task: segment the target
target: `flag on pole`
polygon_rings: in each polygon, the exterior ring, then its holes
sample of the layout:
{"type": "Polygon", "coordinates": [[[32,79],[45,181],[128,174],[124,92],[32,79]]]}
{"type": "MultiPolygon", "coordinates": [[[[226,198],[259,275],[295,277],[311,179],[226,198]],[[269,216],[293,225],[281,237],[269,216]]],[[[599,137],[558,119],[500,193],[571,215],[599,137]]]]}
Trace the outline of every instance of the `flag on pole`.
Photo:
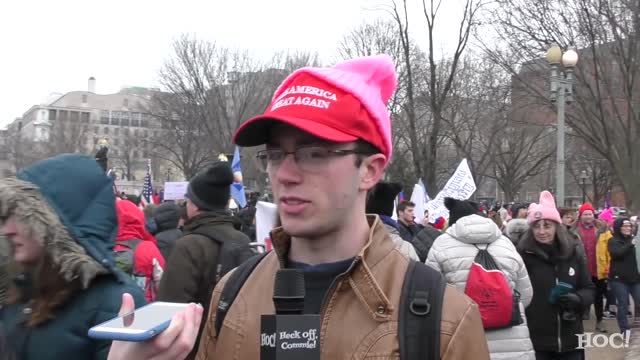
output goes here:
{"type": "Polygon", "coordinates": [[[236,145],[234,155],[231,166],[234,176],[234,182],[231,186],[231,196],[235,201],[240,208],[244,208],[247,204],[244,185],[243,184],[242,173],[241,169],[239,148],[236,145]]]}
{"type": "Polygon", "coordinates": [[[153,203],[152,201],[153,189],[151,179],[151,161],[149,158],[147,168],[147,172],[144,179],[144,184],[143,189],[141,195],[141,206],[145,207],[153,203]]]}

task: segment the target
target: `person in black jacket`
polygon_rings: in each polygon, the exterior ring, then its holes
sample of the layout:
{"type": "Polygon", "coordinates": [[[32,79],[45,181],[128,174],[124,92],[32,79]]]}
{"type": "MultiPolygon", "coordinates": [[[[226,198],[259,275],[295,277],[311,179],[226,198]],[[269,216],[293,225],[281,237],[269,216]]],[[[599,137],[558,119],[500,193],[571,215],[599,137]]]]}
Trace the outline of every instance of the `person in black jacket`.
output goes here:
{"type": "Polygon", "coordinates": [[[178,227],[182,211],[182,208],[178,205],[172,202],[167,202],[157,206],[154,216],[154,220],[157,227],[157,231],[155,237],[157,241],[157,245],[164,258],[168,260],[175,241],[182,237],[183,233],[178,227]]]}
{"type": "Polygon", "coordinates": [[[526,310],[526,316],[537,360],[557,359],[568,360],[584,359],[584,351],[575,349],[579,346],[577,334],[583,334],[582,313],[591,306],[594,296],[594,285],[590,277],[586,262],[578,243],[573,241],[566,228],[562,226],[560,216],[555,206],[555,202],[551,193],[544,191],[540,197],[540,204],[534,204],[530,206],[527,220],[530,226],[518,244],[518,249],[526,265],[533,288],[533,298],[526,310]],[[558,282],[568,283],[567,292],[558,292],[558,282]]]}
{"type": "MultiPolygon", "coordinates": [[[[610,285],[617,301],[618,309],[628,309],[629,305],[629,295],[632,296],[635,304],[640,304],[640,276],[636,256],[636,241],[632,236],[633,226],[631,222],[628,218],[621,218],[614,221],[613,231],[613,235],[608,244],[611,259],[609,275],[610,285]]],[[[618,311],[616,315],[619,327],[622,333],[630,329],[627,316],[626,311],[618,311]]]]}

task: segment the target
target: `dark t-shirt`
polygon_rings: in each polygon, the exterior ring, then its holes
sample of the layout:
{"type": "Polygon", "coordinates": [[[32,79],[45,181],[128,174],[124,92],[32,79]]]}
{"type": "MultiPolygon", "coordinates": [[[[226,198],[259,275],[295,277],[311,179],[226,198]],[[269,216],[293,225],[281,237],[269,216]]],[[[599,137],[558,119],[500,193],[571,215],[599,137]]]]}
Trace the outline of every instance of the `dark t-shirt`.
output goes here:
{"type": "Polygon", "coordinates": [[[353,258],[337,262],[313,265],[293,261],[289,261],[290,268],[303,270],[305,279],[305,299],[304,314],[319,314],[321,310],[323,301],[326,293],[335,278],[346,271],[353,262],[353,258]]]}

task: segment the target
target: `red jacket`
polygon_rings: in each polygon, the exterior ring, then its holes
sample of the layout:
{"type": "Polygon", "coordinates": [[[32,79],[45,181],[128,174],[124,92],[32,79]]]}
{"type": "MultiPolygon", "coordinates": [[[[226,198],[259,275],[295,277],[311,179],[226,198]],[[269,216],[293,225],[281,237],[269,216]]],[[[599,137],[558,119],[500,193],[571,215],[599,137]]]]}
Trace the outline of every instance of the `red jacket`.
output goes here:
{"type": "MultiPolygon", "coordinates": [[[[134,271],[145,275],[147,284],[151,284],[153,279],[153,259],[156,258],[163,270],[165,266],[165,261],[157,246],[157,242],[155,238],[146,231],[144,214],[136,205],[127,200],[116,201],[117,216],[118,220],[118,232],[114,251],[126,250],[128,248],[117,243],[121,242],[139,239],[144,240],[137,247],[134,254],[134,261],[135,267],[134,271]]],[[[151,287],[147,287],[146,294],[147,300],[154,301],[151,287]]]]}

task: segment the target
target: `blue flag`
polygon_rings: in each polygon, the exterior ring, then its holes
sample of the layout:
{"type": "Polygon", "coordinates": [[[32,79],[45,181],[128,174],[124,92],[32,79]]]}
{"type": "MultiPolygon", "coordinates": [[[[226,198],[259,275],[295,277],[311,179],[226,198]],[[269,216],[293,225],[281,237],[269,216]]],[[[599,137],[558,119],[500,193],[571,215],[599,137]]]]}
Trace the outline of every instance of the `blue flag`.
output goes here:
{"type": "Polygon", "coordinates": [[[231,166],[234,176],[234,182],[231,186],[231,195],[240,208],[244,208],[247,204],[244,186],[242,182],[242,174],[240,160],[239,148],[236,145],[234,155],[231,166]]]}

